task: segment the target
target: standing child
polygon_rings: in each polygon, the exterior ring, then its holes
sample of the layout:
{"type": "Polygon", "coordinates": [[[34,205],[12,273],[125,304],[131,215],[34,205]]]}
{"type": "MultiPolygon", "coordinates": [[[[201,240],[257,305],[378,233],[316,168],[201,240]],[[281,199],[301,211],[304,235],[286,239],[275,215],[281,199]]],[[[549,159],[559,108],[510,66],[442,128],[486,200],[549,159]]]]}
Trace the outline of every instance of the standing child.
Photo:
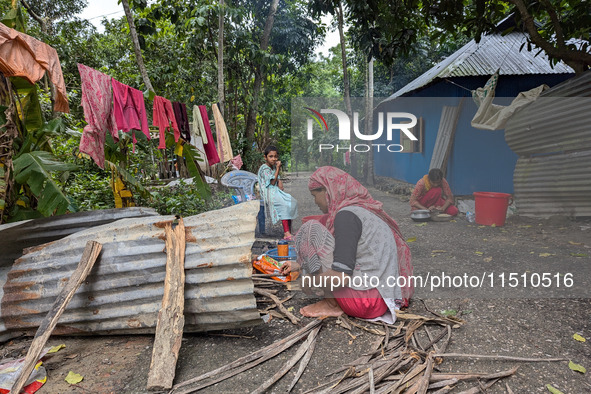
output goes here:
{"type": "Polygon", "coordinates": [[[264,150],[265,162],[260,168],[258,172],[258,179],[260,191],[269,212],[273,224],[281,220],[283,225],[284,239],[288,240],[292,240],[291,225],[292,219],[297,218],[297,201],[289,194],[283,191],[283,184],[280,178],[279,173],[282,163],[279,161],[278,150],[275,146],[269,146],[264,150]]]}

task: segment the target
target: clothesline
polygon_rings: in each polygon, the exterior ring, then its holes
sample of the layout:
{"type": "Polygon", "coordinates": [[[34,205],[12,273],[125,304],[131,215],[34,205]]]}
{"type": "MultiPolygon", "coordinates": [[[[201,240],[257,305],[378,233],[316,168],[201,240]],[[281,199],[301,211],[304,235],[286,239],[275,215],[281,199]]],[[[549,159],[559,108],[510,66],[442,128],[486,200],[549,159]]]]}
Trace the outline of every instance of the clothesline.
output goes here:
{"type": "MultiPolygon", "coordinates": [[[[89,155],[100,167],[104,169],[104,146],[106,133],[110,132],[114,140],[118,142],[118,130],[125,132],[132,132],[134,148],[136,143],[135,130],[141,131],[150,139],[149,129],[143,93],[136,89],[126,85],[105,74],[84,65],[78,64],[82,85],[82,104],[86,122],[80,144],[80,151],[89,155]]],[[[207,157],[199,165],[212,165],[217,163],[230,161],[233,157],[231,145],[226,126],[217,104],[212,105],[217,138],[217,147],[214,141],[207,112],[206,105],[193,105],[193,122],[189,122],[186,105],[180,102],[173,102],[161,96],[154,96],[152,124],[159,129],[159,149],[166,149],[165,132],[172,129],[177,145],[181,138],[195,147],[207,157]]]]}
{"type": "Polygon", "coordinates": [[[473,90],[471,89],[469,89],[448,79],[446,78],[445,77],[445,81],[457,86],[471,93],[472,93],[473,90]]]}

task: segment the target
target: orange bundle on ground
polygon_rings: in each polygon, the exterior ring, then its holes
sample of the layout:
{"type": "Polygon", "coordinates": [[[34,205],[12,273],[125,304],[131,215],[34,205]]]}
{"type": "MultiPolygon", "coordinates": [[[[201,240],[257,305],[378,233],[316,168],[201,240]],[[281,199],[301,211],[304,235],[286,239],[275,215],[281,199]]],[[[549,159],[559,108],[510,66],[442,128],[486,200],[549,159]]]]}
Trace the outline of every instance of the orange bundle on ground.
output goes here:
{"type": "MultiPolygon", "coordinates": [[[[261,255],[260,258],[253,261],[253,267],[262,273],[267,274],[281,274],[281,267],[283,263],[276,260],[267,255],[261,255]]],[[[288,282],[292,280],[290,275],[285,276],[281,275],[273,276],[272,279],[283,282],[288,282]]]]}

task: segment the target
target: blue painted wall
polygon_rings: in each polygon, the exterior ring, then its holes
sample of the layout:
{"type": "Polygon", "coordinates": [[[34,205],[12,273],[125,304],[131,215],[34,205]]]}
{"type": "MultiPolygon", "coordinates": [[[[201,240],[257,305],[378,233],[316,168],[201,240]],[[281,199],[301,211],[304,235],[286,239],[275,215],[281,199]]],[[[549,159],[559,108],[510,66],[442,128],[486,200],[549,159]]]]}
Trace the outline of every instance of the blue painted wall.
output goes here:
{"type": "MultiPolygon", "coordinates": [[[[395,99],[378,106],[375,112],[409,112],[424,120],[424,148],[422,153],[393,153],[382,150],[374,155],[375,174],[385,176],[411,183],[415,183],[428,172],[439,126],[443,106],[457,106],[464,97],[452,147],[448,161],[446,177],[455,195],[470,195],[475,191],[483,191],[513,193],[513,172],[518,156],[510,150],[505,141],[503,130],[493,131],[480,130],[471,127],[470,123],[477,109],[476,105],[472,100],[470,92],[446,81],[441,81],[408,96],[395,99]]],[[[501,76],[496,90],[496,104],[507,105],[519,92],[528,90],[545,83],[551,87],[573,76],[571,75],[532,75],[530,76],[501,76]]],[[[464,77],[451,80],[469,90],[484,86],[489,77],[464,77]]],[[[399,143],[399,132],[394,132],[392,142],[387,141],[384,129],[384,135],[379,144],[399,143]]],[[[374,114],[374,127],[378,126],[378,115],[374,114]]]]}

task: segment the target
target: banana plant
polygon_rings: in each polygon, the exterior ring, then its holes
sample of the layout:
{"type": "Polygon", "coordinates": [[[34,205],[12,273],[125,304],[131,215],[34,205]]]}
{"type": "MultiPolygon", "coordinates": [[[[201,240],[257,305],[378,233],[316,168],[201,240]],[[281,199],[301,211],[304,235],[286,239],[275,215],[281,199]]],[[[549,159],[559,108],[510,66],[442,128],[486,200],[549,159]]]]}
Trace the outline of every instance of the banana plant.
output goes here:
{"type": "Polygon", "coordinates": [[[11,188],[6,192],[5,206],[8,210],[9,220],[14,221],[77,211],[76,207],[53,178],[54,174],[78,169],[76,165],[60,162],[53,154],[51,147],[51,138],[57,134],[65,132],[65,126],[61,118],[52,119],[49,123],[44,121],[39,99],[39,92],[37,86],[21,78],[14,77],[9,79],[14,93],[13,101],[16,109],[13,114],[13,120],[18,131],[18,135],[12,140],[12,169],[9,173],[11,188]]]}
{"type": "MultiPolygon", "coordinates": [[[[6,145],[2,144],[3,154],[1,158],[2,170],[0,186],[0,207],[2,220],[6,219],[4,213],[8,212],[9,221],[14,221],[76,211],[76,207],[52,177],[57,173],[76,170],[77,165],[60,162],[53,154],[51,147],[51,137],[66,130],[61,117],[45,122],[40,103],[40,93],[38,87],[21,77],[2,78],[2,91],[8,94],[2,94],[2,105],[6,105],[0,124],[0,134],[4,134],[10,124],[14,131],[6,145]]],[[[24,21],[18,2],[13,2],[13,9],[2,18],[2,22],[20,31],[25,31],[24,21]]]]}
{"type": "MultiPolygon", "coordinates": [[[[66,196],[58,185],[53,179],[51,174],[55,172],[60,172],[76,170],[77,166],[73,164],[60,162],[49,152],[43,151],[33,151],[21,154],[17,158],[13,160],[14,172],[14,178],[17,185],[21,185],[25,195],[28,190],[36,199],[36,210],[43,216],[59,215],[68,212],[66,211],[75,212],[76,208],[73,204],[72,200],[66,196]]],[[[25,212],[21,212],[21,217],[25,212]]]]}

